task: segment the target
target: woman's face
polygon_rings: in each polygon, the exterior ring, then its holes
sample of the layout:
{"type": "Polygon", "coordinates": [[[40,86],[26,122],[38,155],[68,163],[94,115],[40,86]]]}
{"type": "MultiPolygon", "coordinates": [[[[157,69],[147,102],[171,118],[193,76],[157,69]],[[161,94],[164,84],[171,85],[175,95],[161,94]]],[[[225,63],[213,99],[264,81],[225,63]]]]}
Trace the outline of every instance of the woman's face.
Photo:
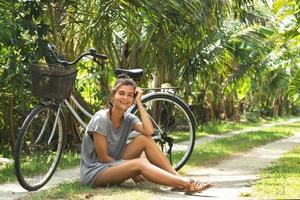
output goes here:
{"type": "Polygon", "coordinates": [[[119,109],[123,111],[124,112],[132,105],[134,100],[134,96],[135,90],[133,86],[127,85],[121,85],[117,90],[115,94],[112,98],[113,102],[113,106],[114,106],[119,109]]]}

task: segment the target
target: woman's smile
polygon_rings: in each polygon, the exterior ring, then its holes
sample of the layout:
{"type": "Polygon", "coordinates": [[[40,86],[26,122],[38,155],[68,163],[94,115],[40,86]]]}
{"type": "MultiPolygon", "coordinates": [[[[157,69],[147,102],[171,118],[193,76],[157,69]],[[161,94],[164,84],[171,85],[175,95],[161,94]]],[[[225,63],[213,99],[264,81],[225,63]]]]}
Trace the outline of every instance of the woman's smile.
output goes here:
{"type": "Polygon", "coordinates": [[[134,100],[134,88],[131,86],[123,85],[125,86],[120,86],[120,87],[116,93],[113,98],[114,102],[114,106],[118,107],[124,111],[126,111],[132,104],[134,100]]]}

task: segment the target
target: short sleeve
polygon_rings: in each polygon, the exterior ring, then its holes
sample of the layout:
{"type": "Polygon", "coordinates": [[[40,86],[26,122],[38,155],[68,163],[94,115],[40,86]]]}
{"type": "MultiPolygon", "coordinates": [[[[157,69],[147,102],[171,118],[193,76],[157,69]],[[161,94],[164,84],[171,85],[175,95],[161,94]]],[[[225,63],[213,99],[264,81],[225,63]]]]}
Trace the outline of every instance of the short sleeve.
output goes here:
{"type": "Polygon", "coordinates": [[[132,130],[134,125],[139,122],[141,122],[139,118],[135,115],[131,113],[129,113],[128,116],[128,118],[130,122],[131,126],[130,125],[130,130],[132,130]]]}
{"type": "Polygon", "coordinates": [[[95,132],[99,133],[105,136],[107,136],[106,122],[104,117],[102,115],[98,114],[97,114],[93,116],[87,127],[87,133],[90,135],[95,132]]]}

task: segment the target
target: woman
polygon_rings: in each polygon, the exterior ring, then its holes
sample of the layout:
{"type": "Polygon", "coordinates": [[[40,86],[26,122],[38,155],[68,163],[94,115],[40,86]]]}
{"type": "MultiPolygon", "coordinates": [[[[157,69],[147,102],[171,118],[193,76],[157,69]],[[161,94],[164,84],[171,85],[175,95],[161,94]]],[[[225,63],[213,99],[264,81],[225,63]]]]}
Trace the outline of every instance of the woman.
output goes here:
{"type": "Polygon", "coordinates": [[[172,187],[173,190],[179,190],[189,194],[202,191],[212,186],[211,182],[203,183],[198,181],[190,180],[180,176],[172,167],[169,162],[152,139],[151,136],[154,131],[153,125],[146,112],[142,104],[141,99],[143,92],[140,88],[136,86],[135,82],[126,75],[120,75],[112,91],[112,108],[98,111],[93,117],[87,127],[87,134],[83,139],[81,155],[80,179],[81,183],[97,187],[104,187],[110,184],[119,184],[130,178],[137,182],[147,180],[151,182],[172,187]],[[125,111],[135,102],[137,105],[140,115],[140,119],[134,115],[125,111]],[[129,133],[134,130],[141,133],[127,144],[127,138],[129,133]],[[144,151],[146,158],[139,157],[144,151]]]}

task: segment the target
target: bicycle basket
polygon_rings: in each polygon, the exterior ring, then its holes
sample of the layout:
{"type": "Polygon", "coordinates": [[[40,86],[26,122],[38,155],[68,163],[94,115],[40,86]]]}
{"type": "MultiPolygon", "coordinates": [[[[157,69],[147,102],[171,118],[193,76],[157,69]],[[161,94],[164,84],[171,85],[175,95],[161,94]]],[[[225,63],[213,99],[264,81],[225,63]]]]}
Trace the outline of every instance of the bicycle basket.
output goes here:
{"type": "Polygon", "coordinates": [[[33,96],[36,96],[53,99],[66,99],[70,97],[76,77],[77,73],[77,69],[73,68],[67,68],[55,66],[50,66],[46,64],[42,63],[32,64],[31,67],[32,92],[33,96]]]}

